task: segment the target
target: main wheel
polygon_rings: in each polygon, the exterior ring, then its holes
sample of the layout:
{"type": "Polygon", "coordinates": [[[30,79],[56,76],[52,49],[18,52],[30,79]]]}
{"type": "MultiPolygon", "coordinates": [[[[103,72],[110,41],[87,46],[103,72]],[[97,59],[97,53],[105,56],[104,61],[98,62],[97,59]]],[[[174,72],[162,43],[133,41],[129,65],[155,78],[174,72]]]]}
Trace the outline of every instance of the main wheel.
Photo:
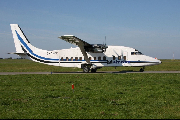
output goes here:
{"type": "Polygon", "coordinates": [[[88,73],[90,69],[89,68],[88,66],[84,66],[83,71],[84,73],[88,73]]]}
{"type": "Polygon", "coordinates": [[[95,73],[97,69],[91,69],[91,73],[95,73]]]}

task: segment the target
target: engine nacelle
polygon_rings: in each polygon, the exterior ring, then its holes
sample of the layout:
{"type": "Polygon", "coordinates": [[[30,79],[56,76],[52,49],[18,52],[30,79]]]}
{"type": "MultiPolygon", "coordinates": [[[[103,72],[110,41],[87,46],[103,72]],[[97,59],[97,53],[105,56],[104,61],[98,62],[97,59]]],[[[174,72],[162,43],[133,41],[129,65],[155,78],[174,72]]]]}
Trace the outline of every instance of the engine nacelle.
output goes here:
{"type": "Polygon", "coordinates": [[[94,48],[93,51],[94,49],[94,53],[100,53],[104,52],[104,50],[100,48],[94,48]]]}
{"type": "Polygon", "coordinates": [[[107,49],[105,48],[109,48],[105,45],[103,44],[91,44],[91,46],[86,46],[84,47],[87,52],[98,53],[102,53],[107,49]]]}

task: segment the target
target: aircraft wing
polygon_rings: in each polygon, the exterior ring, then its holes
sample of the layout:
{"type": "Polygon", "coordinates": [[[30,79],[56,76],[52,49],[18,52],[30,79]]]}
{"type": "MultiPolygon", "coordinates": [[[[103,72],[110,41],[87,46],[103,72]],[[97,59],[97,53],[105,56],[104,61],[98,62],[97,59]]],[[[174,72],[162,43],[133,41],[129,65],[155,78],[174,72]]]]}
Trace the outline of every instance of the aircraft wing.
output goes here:
{"type": "Polygon", "coordinates": [[[79,44],[83,44],[83,46],[88,46],[92,47],[92,45],[76,37],[72,35],[63,35],[65,36],[60,36],[59,38],[66,41],[67,42],[68,42],[75,45],[79,46],[79,44]]]}
{"type": "Polygon", "coordinates": [[[105,49],[108,48],[106,45],[102,44],[90,44],[78,38],[73,35],[65,35],[63,36],[58,37],[63,40],[65,40],[65,41],[78,46],[80,49],[86,61],[86,62],[90,64],[90,61],[88,57],[86,52],[97,53],[102,53],[107,50],[105,49]]]}
{"type": "Polygon", "coordinates": [[[65,41],[78,46],[81,47],[83,47],[86,52],[97,53],[102,53],[107,50],[105,49],[108,48],[105,44],[90,44],[72,35],[65,35],[63,36],[58,37],[63,40],[65,40],[65,41]]]}
{"type": "Polygon", "coordinates": [[[90,61],[87,55],[85,48],[87,47],[91,47],[93,46],[88,43],[72,35],[65,35],[63,36],[58,37],[63,40],[65,40],[65,41],[78,46],[80,49],[84,57],[84,58],[89,65],[90,63],[90,61]]]}

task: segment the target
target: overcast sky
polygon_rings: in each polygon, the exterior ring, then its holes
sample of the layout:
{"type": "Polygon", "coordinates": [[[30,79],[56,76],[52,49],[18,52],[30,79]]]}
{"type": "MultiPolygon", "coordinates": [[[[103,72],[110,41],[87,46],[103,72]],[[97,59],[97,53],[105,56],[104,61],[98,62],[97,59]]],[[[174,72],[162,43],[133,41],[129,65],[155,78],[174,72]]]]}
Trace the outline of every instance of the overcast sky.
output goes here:
{"type": "Polygon", "coordinates": [[[24,33],[32,45],[42,49],[51,50],[66,49],[64,48],[77,47],[58,38],[59,36],[68,34],[69,35],[73,35],[91,44],[103,44],[105,41],[105,35],[107,45],[112,45],[125,46],[135,48],[144,54],[152,57],[156,57],[159,59],[172,59],[174,54],[174,59],[180,59],[180,0],[0,0],[0,58],[6,58],[10,57],[17,58],[17,55],[9,55],[8,52],[15,52],[15,48],[12,34],[10,24],[19,24],[24,33]]]}

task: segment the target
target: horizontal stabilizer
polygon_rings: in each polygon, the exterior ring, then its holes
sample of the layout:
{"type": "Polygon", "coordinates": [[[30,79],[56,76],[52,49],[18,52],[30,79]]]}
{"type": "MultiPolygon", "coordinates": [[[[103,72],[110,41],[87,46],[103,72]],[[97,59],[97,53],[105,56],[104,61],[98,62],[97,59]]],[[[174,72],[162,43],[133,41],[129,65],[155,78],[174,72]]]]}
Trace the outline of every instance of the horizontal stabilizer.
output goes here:
{"type": "Polygon", "coordinates": [[[27,55],[27,53],[19,53],[11,52],[13,53],[9,53],[7,54],[12,54],[23,55],[27,55]]]}

